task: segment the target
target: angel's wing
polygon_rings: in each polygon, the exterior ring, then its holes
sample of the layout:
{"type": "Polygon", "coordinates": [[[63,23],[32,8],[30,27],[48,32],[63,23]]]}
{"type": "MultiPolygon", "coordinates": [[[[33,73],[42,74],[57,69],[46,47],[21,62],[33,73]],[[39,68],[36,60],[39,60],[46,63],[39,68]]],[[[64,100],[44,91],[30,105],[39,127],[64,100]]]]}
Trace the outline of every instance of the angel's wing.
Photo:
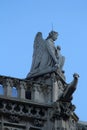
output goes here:
{"type": "Polygon", "coordinates": [[[34,48],[33,55],[32,59],[33,57],[31,71],[32,71],[37,68],[38,68],[41,60],[42,54],[43,56],[44,46],[44,41],[45,41],[42,36],[42,33],[40,32],[39,31],[36,35],[34,42],[34,47],[33,45],[34,48]]]}

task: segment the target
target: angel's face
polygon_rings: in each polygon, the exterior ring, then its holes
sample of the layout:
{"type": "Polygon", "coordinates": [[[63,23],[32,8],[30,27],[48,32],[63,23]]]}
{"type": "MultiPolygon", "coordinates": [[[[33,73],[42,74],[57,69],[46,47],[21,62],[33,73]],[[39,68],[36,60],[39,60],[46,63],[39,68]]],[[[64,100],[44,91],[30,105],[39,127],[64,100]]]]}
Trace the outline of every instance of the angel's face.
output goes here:
{"type": "Polygon", "coordinates": [[[53,41],[54,41],[58,38],[58,34],[56,33],[55,32],[52,36],[53,41]]]}

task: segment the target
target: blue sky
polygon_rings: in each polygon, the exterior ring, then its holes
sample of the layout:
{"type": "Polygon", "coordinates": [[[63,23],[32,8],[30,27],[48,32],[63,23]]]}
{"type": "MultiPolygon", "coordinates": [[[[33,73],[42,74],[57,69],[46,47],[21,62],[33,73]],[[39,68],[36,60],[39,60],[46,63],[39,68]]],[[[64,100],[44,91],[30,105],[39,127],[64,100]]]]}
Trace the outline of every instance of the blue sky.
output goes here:
{"type": "Polygon", "coordinates": [[[60,45],[62,49],[61,52],[65,57],[66,58],[64,67],[66,78],[67,83],[71,82],[73,78],[73,73],[76,72],[80,75],[79,82],[77,88],[77,89],[74,94],[74,97],[73,102],[76,106],[76,114],[79,116],[80,120],[87,121],[87,88],[86,83],[87,79],[86,75],[87,71],[87,57],[86,59],[87,53],[87,0],[0,0],[0,49],[0,75],[4,75],[14,77],[21,78],[25,78],[30,69],[31,63],[32,62],[33,44],[34,38],[37,32],[40,31],[43,33],[43,38],[46,38],[48,34],[51,30],[52,29],[52,25],[53,23],[54,30],[58,32],[59,33],[59,37],[57,41],[56,40],[55,45],[60,45]]]}

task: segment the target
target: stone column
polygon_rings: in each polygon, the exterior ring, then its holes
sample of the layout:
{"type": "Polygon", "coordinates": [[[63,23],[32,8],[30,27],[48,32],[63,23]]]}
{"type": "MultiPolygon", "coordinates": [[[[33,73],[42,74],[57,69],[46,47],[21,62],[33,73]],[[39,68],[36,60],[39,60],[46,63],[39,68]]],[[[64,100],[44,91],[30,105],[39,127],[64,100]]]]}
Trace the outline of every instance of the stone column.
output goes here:
{"type": "Polygon", "coordinates": [[[25,95],[26,83],[22,81],[20,81],[20,88],[18,90],[18,97],[22,99],[25,99],[25,95]]]}
{"type": "Polygon", "coordinates": [[[10,97],[12,96],[12,80],[10,79],[6,79],[6,82],[4,84],[4,88],[5,96],[10,97]]]}
{"type": "Polygon", "coordinates": [[[61,97],[64,91],[64,88],[62,83],[59,79],[58,82],[58,99],[61,97]]]}
{"type": "Polygon", "coordinates": [[[53,86],[53,102],[54,102],[58,100],[58,86],[57,81],[54,81],[53,86]]]}
{"type": "Polygon", "coordinates": [[[47,86],[47,89],[45,91],[45,102],[47,103],[51,103],[52,102],[51,98],[52,94],[52,90],[51,86],[47,86]]]}
{"type": "Polygon", "coordinates": [[[54,102],[58,100],[58,85],[55,73],[53,73],[51,74],[52,84],[52,102],[54,102]]]}
{"type": "Polygon", "coordinates": [[[36,101],[40,102],[40,94],[39,89],[40,85],[36,84],[34,84],[33,89],[33,100],[36,101]]]}

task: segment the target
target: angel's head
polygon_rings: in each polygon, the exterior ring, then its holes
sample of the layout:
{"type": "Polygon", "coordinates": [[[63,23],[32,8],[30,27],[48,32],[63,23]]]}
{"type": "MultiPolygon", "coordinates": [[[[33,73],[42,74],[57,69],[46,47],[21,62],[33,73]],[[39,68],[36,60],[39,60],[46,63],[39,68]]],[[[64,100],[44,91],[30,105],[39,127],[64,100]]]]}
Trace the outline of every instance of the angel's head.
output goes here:
{"type": "Polygon", "coordinates": [[[54,31],[51,31],[49,34],[48,38],[52,38],[53,42],[54,41],[58,38],[58,32],[54,31]]]}

